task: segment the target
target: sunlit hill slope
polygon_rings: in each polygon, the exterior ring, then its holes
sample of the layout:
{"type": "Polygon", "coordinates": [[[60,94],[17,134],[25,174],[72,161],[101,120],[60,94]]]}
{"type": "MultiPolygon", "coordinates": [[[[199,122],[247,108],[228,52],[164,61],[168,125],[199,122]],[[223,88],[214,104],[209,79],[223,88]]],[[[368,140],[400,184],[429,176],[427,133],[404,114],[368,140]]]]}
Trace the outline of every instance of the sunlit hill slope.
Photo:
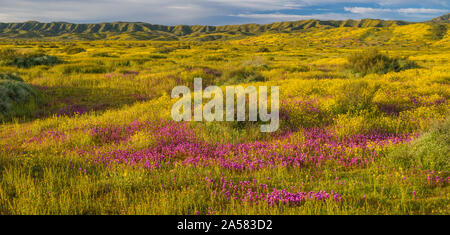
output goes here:
{"type": "Polygon", "coordinates": [[[121,22],[86,24],[77,24],[62,22],[41,23],[35,21],[31,21],[20,23],[0,23],[0,38],[36,39],[93,40],[99,39],[126,40],[160,40],[167,41],[188,39],[187,40],[209,41],[222,39],[237,39],[242,37],[262,34],[267,33],[280,33],[305,32],[317,29],[356,28],[392,29],[383,31],[383,37],[387,37],[391,36],[393,27],[397,26],[426,24],[431,27],[439,27],[439,25],[444,25],[445,31],[447,27],[448,15],[436,18],[432,21],[424,23],[413,23],[409,22],[392,20],[388,21],[375,19],[330,21],[312,20],[305,20],[289,22],[283,22],[268,24],[255,24],[212,26],[199,25],[189,26],[185,25],[169,26],[160,25],[138,22],[121,22]]]}

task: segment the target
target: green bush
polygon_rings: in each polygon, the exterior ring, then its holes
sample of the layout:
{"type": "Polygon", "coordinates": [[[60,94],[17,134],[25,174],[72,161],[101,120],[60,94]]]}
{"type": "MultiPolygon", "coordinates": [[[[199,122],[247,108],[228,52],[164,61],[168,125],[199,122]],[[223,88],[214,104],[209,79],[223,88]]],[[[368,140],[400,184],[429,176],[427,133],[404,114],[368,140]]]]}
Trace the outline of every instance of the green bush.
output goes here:
{"type": "Polygon", "coordinates": [[[223,57],[225,56],[213,55],[207,55],[209,56],[205,56],[204,59],[206,61],[223,61],[227,59],[223,57]]]}
{"type": "Polygon", "coordinates": [[[406,144],[393,148],[388,154],[389,159],[396,165],[403,167],[419,166],[423,169],[437,171],[448,171],[450,168],[450,116],[445,121],[436,124],[427,132],[423,134],[416,140],[408,144],[406,144]]]}
{"type": "Polygon", "coordinates": [[[264,81],[266,80],[264,76],[260,73],[257,67],[253,66],[240,66],[240,67],[233,69],[224,71],[220,79],[224,84],[231,84],[248,83],[253,82],[264,81]]]}
{"type": "Polygon", "coordinates": [[[265,53],[266,52],[270,52],[270,50],[266,47],[262,47],[258,48],[257,52],[265,53]]]}
{"type": "Polygon", "coordinates": [[[336,113],[343,113],[352,112],[365,109],[369,109],[372,105],[372,101],[375,95],[379,88],[379,85],[371,85],[366,81],[351,81],[353,82],[346,83],[339,87],[334,94],[336,103],[336,113]]]}
{"type": "Polygon", "coordinates": [[[61,65],[57,67],[55,67],[55,70],[64,74],[81,73],[105,73],[110,72],[106,67],[102,65],[90,64],[64,64],[66,65],[61,65]]]}
{"type": "Polygon", "coordinates": [[[166,59],[167,57],[168,56],[157,54],[152,54],[148,56],[148,58],[153,59],[166,59]]]}
{"type": "Polygon", "coordinates": [[[15,61],[14,60],[18,55],[18,54],[15,49],[6,48],[1,50],[0,51],[0,65],[13,65],[11,64],[15,61]]]}
{"type": "Polygon", "coordinates": [[[28,68],[34,66],[41,65],[45,65],[52,66],[60,63],[59,59],[57,57],[53,56],[41,55],[43,56],[33,55],[24,55],[26,56],[19,57],[14,61],[14,65],[17,67],[22,68],[28,68]]]}
{"type": "Polygon", "coordinates": [[[0,52],[0,65],[15,66],[21,68],[28,68],[33,66],[44,65],[52,66],[61,62],[57,57],[53,56],[48,56],[41,52],[36,52],[20,53],[13,49],[2,49],[0,52]]]}
{"type": "Polygon", "coordinates": [[[178,48],[170,47],[158,47],[160,48],[156,48],[154,52],[160,54],[168,54],[176,50],[178,48]]]}
{"type": "Polygon", "coordinates": [[[297,65],[299,66],[289,67],[283,67],[283,70],[287,72],[293,72],[291,73],[300,72],[307,72],[311,71],[311,67],[306,65],[297,65]]]}
{"type": "Polygon", "coordinates": [[[84,52],[87,51],[83,48],[75,47],[68,47],[64,49],[64,51],[65,53],[70,55],[75,54],[82,53],[80,52],[84,52]]]}
{"type": "Polygon", "coordinates": [[[30,113],[36,106],[36,104],[40,102],[40,95],[39,91],[32,87],[32,86],[21,81],[5,79],[0,79],[0,120],[4,120],[10,117],[18,115],[26,115],[30,113]]]}
{"type": "Polygon", "coordinates": [[[23,79],[20,77],[14,74],[8,73],[0,73],[0,80],[12,80],[19,81],[23,82],[23,79]]]}
{"type": "Polygon", "coordinates": [[[119,57],[114,55],[113,55],[107,52],[98,52],[100,53],[95,53],[90,56],[92,57],[119,57]]]}
{"type": "Polygon", "coordinates": [[[404,58],[392,58],[385,54],[380,52],[376,49],[372,48],[361,52],[352,54],[348,57],[348,61],[347,68],[351,70],[359,76],[363,76],[374,73],[380,74],[384,74],[392,71],[397,72],[408,69],[413,68],[418,66],[415,63],[404,58]]]}
{"type": "Polygon", "coordinates": [[[431,23],[430,22],[431,26],[430,32],[431,34],[430,36],[432,40],[439,40],[443,39],[447,32],[447,27],[445,24],[431,23]]]}

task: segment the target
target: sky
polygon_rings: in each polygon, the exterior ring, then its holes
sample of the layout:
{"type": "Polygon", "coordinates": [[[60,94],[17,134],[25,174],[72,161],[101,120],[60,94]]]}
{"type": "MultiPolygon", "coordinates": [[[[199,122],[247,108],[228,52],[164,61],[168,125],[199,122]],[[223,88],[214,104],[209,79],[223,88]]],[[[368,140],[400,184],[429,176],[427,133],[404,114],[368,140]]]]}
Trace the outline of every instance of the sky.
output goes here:
{"type": "Polygon", "coordinates": [[[125,21],[130,22],[145,22],[154,24],[173,25],[221,25],[251,23],[267,23],[308,19],[333,20],[374,18],[373,19],[419,21],[426,21],[450,12],[450,0],[349,0],[345,1],[337,0],[98,0],[94,1],[90,0],[0,0],[0,22],[23,22],[27,21],[54,22],[91,23],[125,21]]]}

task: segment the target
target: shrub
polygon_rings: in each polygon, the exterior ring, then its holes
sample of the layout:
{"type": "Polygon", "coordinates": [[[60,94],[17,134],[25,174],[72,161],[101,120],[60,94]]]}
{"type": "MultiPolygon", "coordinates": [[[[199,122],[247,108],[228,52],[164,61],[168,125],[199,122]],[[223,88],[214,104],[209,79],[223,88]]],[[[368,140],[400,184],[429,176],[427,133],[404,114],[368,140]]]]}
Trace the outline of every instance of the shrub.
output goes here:
{"type": "Polygon", "coordinates": [[[118,57],[110,54],[111,53],[105,52],[98,52],[100,53],[95,53],[90,56],[93,57],[118,57]]]}
{"type": "Polygon", "coordinates": [[[247,83],[252,82],[265,81],[265,77],[260,73],[256,67],[250,66],[242,66],[237,68],[229,70],[224,71],[221,77],[221,81],[226,84],[232,84],[247,83]]]}
{"type": "Polygon", "coordinates": [[[261,47],[256,51],[261,53],[270,52],[270,50],[266,47],[261,47]]]}
{"type": "Polygon", "coordinates": [[[0,65],[12,65],[14,61],[14,60],[18,55],[18,53],[16,51],[16,50],[10,48],[6,48],[1,50],[0,51],[0,65]]]}
{"type": "Polygon", "coordinates": [[[12,80],[19,81],[23,82],[23,79],[20,77],[14,74],[8,73],[0,73],[0,80],[12,80]]]}
{"type": "Polygon", "coordinates": [[[392,58],[387,55],[380,52],[376,49],[372,48],[358,53],[351,54],[348,58],[349,63],[348,63],[347,67],[355,73],[361,76],[364,76],[371,73],[384,74],[392,71],[397,72],[408,69],[413,68],[418,66],[415,63],[404,58],[392,58]]]}
{"type": "Polygon", "coordinates": [[[392,149],[388,155],[390,160],[395,164],[404,167],[419,166],[423,169],[438,171],[448,171],[450,168],[450,160],[449,156],[450,148],[450,116],[444,121],[436,124],[427,132],[423,134],[416,140],[411,143],[402,145],[392,149]]]}
{"type": "Polygon", "coordinates": [[[28,84],[21,81],[13,80],[0,79],[0,120],[5,120],[5,119],[15,115],[21,115],[26,114],[30,110],[24,107],[33,107],[39,102],[40,98],[40,93],[34,88],[28,84]]]}
{"type": "Polygon", "coordinates": [[[62,62],[56,57],[54,56],[48,56],[41,52],[24,53],[20,53],[13,49],[4,49],[0,51],[0,64],[2,65],[15,66],[21,68],[28,68],[33,66],[42,65],[47,65],[51,66],[62,62]]]}
{"type": "Polygon", "coordinates": [[[81,73],[105,73],[110,72],[105,66],[92,64],[65,64],[67,65],[62,65],[54,68],[56,69],[56,70],[64,74],[81,73]]]}
{"type": "Polygon", "coordinates": [[[280,110],[280,117],[283,122],[283,127],[289,130],[295,130],[302,127],[310,128],[313,127],[317,127],[326,125],[329,121],[330,115],[329,115],[321,110],[319,101],[314,99],[307,99],[296,97],[281,101],[280,110]]]}
{"type": "Polygon", "coordinates": [[[160,48],[156,48],[154,52],[156,53],[163,54],[168,54],[176,50],[178,48],[170,47],[158,47],[160,48]]]}
{"type": "Polygon", "coordinates": [[[35,55],[24,55],[26,56],[16,58],[14,65],[20,68],[28,68],[33,66],[42,65],[47,65],[52,66],[56,64],[59,64],[60,62],[58,58],[54,56],[49,56],[45,55],[41,56],[35,55]]]}
{"type": "Polygon", "coordinates": [[[167,57],[167,56],[159,54],[152,54],[148,56],[148,58],[153,59],[166,59],[167,57]]]}
{"type": "Polygon", "coordinates": [[[311,67],[306,65],[297,65],[299,66],[287,67],[283,67],[284,71],[289,72],[294,72],[292,73],[299,72],[307,72],[311,71],[311,67]]]}
{"type": "Polygon", "coordinates": [[[80,52],[84,52],[87,51],[83,48],[75,47],[68,47],[64,49],[64,51],[65,53],[70,55],[75,54],[82,53],[80,52]]]}
{"type": "Polygon", "coordinates": [[[338,113],[343,113],[352,112],[356,111],[370,108],[374,97],[379,88],[379,85],[371,85],[365,81],[351,81],[353,82],[346,83],[337,88],[335,93],[336,111],[338,113]]]}
{"type": "Polygon", "coordinates": [[[222,61],[227,60],[223,57],[225,56],[213,55],[207,55],[209,56],[205,56],[204,59],[206,61],[222,61]]]}
{"type": "Polygon", "coordinates": [[[431,35],[430,35],[432,40],[439,40],[443,39],[447,32],[447,28],[445,24],[443,24],[431,23],[431,27],[430,31],[431,35]]]}

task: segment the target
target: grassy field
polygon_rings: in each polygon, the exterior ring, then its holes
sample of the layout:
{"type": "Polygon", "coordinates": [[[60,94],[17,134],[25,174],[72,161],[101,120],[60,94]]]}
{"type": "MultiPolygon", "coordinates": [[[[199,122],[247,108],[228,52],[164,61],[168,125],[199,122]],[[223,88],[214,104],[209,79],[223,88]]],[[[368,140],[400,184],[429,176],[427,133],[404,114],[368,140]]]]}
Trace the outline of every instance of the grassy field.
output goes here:
{"type": "Polygon", "coordinates": [[[418,23],[397,26],[354,28],[308,29],[301,32],[267,33],[233,39],[199,42],[188,38],[178,41],[137,41],[115,40],[69,41],[7,40],[0,42],[0,114],[0,129],[0,214],[450,214],[450,133],[449,101],[450,95],[450,32],[436,32],[430,24],[418,23]],[[195,77],[201,77],[206,85],[280,85],[281,128],[275,133],[259,133],[259,122],[200,122],[178,123],[171,120],[170,109],[175,100],[170,98],[172,88],[178,85],[192,86],[195,77]]]}

